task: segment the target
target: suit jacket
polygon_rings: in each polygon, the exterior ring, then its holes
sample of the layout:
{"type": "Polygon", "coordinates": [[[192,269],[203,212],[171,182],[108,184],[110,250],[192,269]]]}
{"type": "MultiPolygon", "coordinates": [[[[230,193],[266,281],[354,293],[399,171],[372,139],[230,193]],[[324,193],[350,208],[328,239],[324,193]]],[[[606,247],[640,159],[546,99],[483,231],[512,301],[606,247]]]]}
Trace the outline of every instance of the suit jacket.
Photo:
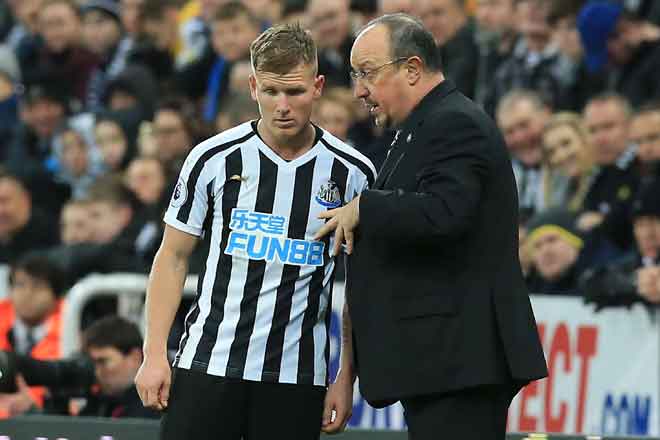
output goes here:
{"type": "Polygon", "coordinates": [[[352,321],[356,362],[362,394],[373,406],[384,406],[405,397],[452,391],[485,384],[524,383],[547,375],[546,365],[518,258],[518,208],[515,182],[505,144],[493,121],[471,101],[459,92],[450,80],[445,80],[426,96],[403,123],[373,189],[363,192],[360,201],[360,224],[354,250],[347,267],[347,300],[352,321]]]}

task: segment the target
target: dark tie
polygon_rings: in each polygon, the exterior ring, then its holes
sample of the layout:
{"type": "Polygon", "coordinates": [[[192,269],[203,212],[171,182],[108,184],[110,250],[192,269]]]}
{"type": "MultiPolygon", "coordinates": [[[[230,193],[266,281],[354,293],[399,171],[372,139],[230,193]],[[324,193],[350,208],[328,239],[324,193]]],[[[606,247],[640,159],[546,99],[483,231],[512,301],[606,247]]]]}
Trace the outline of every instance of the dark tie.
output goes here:
{"type": "Polygon", "coordinates": [[[32,329],[28,329],[27,332],[26,336],[27,346],[26,355],[30,355],[33,349],[37,342],[35,337],[34,334],[34,330],[32,329]]]}

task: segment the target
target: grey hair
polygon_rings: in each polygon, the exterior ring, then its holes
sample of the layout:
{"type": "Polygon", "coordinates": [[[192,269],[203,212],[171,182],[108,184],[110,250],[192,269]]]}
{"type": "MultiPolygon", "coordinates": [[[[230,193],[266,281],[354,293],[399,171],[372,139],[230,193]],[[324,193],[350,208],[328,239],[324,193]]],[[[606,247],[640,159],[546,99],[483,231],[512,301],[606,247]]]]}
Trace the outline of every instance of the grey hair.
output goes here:
{"type": "Polygon", "coordinates": [[[372,20],[363,28],[362,32],[378,25],[383,25],[389,30],[389,45],[392,59],[408,58],[414,56],[419,57],[423,62],[426,69],[432,72],[440,72],[442,69],[442,62],[439,49],[432,34],[426,29],[420,20],[410,15],[403,13],[397,13],[393,14],[387,14],[372,20]]]}
{"type": "Polygon", "coordinates": [[[515,105],[522,101],[531,103],[535,111],[536,110],[543,110],[547,108],[547,106],[540,94],[532,90],[526,89],[514,89],[503,96],[500,100],[496,109],[496,116],[510,109],[515,105]]]}

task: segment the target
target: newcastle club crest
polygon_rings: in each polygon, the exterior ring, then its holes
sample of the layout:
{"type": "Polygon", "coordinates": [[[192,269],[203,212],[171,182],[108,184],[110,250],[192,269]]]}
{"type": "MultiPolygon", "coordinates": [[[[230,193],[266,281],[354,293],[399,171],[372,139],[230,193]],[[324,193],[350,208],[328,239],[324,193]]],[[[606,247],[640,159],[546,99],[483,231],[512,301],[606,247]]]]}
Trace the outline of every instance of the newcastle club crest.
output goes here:
{"type": "Polygon", "coordinates": [[[339,207],[342,204],[340,191],[338,185],[330,179],[327,183],[322,184],[316,197],[316,201],[321,205],[327,208],[332,209],[339,207]]]}

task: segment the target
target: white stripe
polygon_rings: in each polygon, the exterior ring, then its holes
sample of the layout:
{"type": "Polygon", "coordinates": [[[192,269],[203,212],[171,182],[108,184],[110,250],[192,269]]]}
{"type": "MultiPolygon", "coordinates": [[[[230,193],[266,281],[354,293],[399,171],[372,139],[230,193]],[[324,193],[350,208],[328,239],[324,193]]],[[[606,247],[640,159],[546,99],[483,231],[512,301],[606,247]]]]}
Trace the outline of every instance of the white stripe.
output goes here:
{"type": "MultiPolygon", "coordinates": [[[[266,264],[262,288],[258,300],[254,328],[249,342],[243,379],[261,381],[268,338],[271,330],[276,305],[277,291],[280,286],[284,265],[277,260],[266,264]]],[[[284,231],[288,231],[288,221],[292,207],[294,191],[290,190],[295,185],[296,168],[278,167],[278,173],[272,214],[287,218],[284,231]]]]}
{"type": "MultiPolygon", "coordinates": [[[[248,272],[249,259],[232,257],[232,268],[227,291],[227,297],[225,302],[223,319],[219,326],[216,342],[213,348],[207,372],[215,375],[226,376],[230,350],[235,337],[236,329],[240,316],[240,306],[243,295],[248,272]]],[[[237,207],[251,210],[255,208],[259,181],[260,166],[259,152],[254,144],[250,143],[241,149],[242,157],[242,176],[246,179],[241,185],[237,207]]]]}
{"type": "MultiPolygon", "coordinates": [[[[304,314],[308,304],[309,290],[309,284],[316,267],[302,266],[299,280],[295,285],[295,290],[292,300],[292,306],[290,316],[290,323],[285,332],[284,344],[280,376],[280,382],[291,383],[297,383],[299,355],[299,350],[304,314]]],[[[325,149],[316,158],[313,174],[308,218],[305,236],[305,240],[312,240],[315,234],[323,225],[324,221],[318,218],[318,215],[327,209],[316,201],[316,195],[323,184],[327,183],[330,179],[334,155],[325,149]]]]}

